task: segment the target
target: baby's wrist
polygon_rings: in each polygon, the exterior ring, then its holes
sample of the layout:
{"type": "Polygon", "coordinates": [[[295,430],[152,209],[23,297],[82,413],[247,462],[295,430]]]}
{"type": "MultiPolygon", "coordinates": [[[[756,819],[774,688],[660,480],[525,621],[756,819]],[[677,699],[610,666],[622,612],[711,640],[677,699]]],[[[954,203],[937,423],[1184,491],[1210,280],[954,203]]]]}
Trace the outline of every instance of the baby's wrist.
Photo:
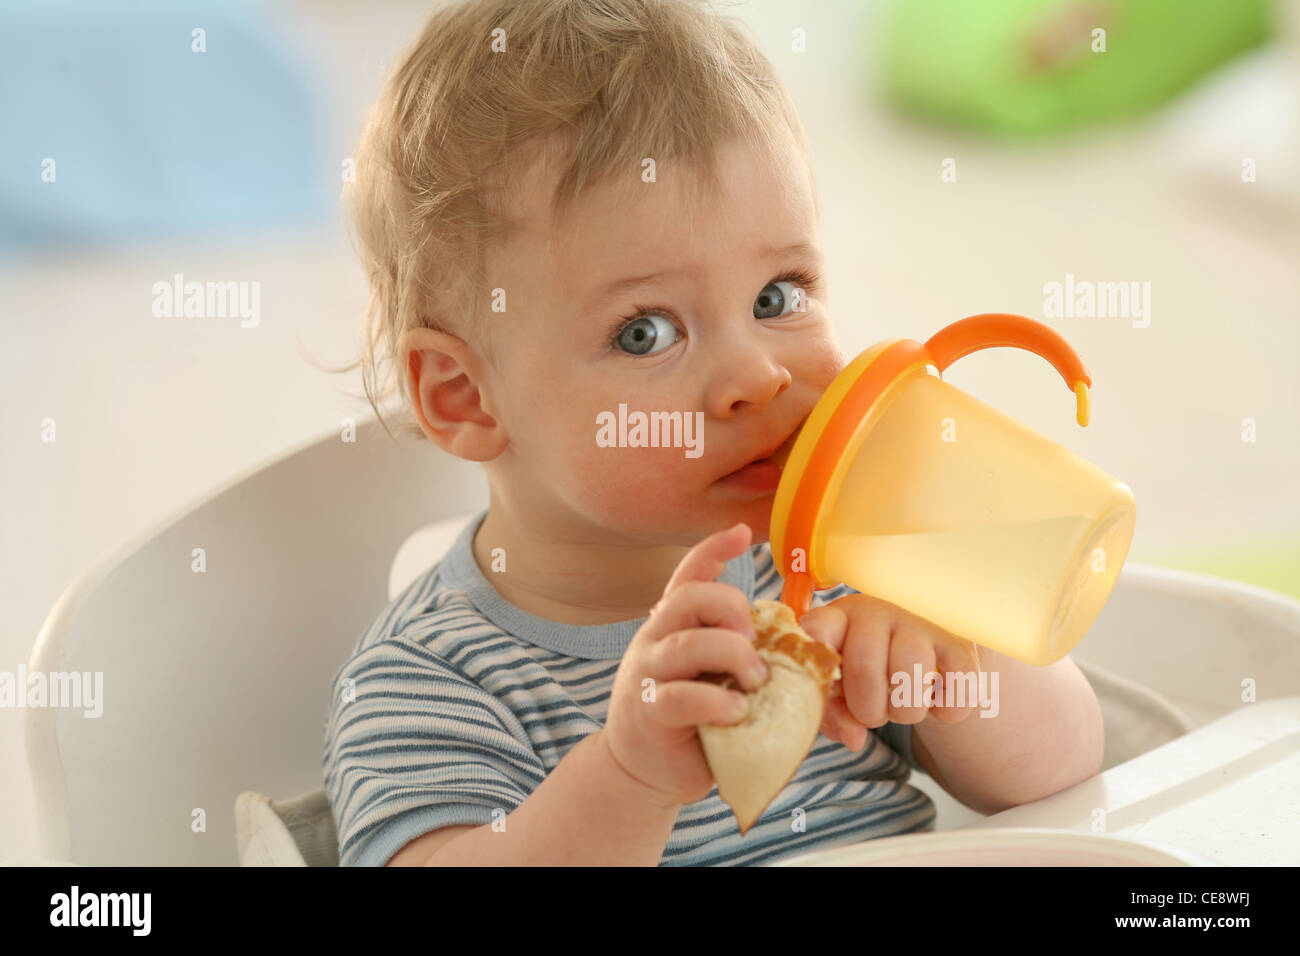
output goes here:
{"type": "Polygon", "coordinates": [[[679,801],[639,780],[620,763],[610,747],[606,731],[603,727],[594,735],[593,752],[608,788],[624,805],[641,806],[653,811],[671,811],[675,813],[682,805],[679,801]]]}

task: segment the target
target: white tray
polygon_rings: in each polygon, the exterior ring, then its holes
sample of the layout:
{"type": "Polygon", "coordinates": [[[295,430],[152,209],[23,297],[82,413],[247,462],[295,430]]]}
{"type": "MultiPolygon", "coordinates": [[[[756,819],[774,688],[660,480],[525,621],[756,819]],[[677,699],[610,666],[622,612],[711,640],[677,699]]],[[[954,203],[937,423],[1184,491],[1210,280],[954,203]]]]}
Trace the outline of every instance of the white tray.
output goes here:
{"type": "Polygon", "coordinates": [[[992,828],[975,831],[961,830],[902,835],[818,851],[769,864],[775,866],[972,866],[1211,866],[1215,864],[1198,855],[1169,847],[1161,847],[1119,837],[1057,829],[992,828]]]}
{"type": "Polygon", "coordinates": [[[1288,697],[1248,704],[1192,732],[1058,794],[978,820],[951,833],[1015,827],[1051,827],[1092,833],[1094,819],[1100,819],[1107,835],[1129,837],[1193,852],[1222,865],[1268,866],[1300,864],[1300,697],[1288,697]]]}

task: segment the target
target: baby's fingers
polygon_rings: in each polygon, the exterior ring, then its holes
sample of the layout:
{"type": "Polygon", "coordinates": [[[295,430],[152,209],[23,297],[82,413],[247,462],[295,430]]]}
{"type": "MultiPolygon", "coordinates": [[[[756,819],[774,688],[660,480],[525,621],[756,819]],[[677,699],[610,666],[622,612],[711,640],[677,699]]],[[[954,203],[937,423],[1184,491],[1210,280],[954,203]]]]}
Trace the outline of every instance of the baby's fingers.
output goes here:
{"type": "Polygon", "coordinates": [[[959,638],[953,637],[936,643],[937,668],[944,676],[944,681],[940,685],[942,692],[936,706],[930,709],[930,716],[940,723],[959,723],[968,718],[980,704],[979,679],[981,670],[977,646],[959,638]]]}
{"type": "Polygon", "coordinates": [[[749,601],[744,593],[733,585],[718,581],[690,581],[684,583],[670,595],[663,599],[652,613],[648,623],[637,635],[646,643],[657,643],[677,632],[699,628],[719,628],[736,632],[752,642],[754,635],[754,628],[749,601]]]}
{"type": "Polygon", "coordinates": [[[858,751],[865,745],[868,729],[851,714],[844,697],[832,697],[827,701],[823,717],[821,734],[831,740],[841,742],[851,751],[858,751]]]}
{"type": "Polygon", "coordinates": [[[693,547],[682,560],[674,571],[663,593],[665,598],[686,583],[697,581],[714,581],[725,569],[727,562],[741,554],[750,543],[751,531],[747,524],[741,522],[736,525],[708,536],[693,547]]]}
{"type": "Polygon", "coordinates": [[[676,729],[699,726],[703,724],[720,725],[734,724],[744,718],[748,712],[748,700],[742,693],[703,681],[678,680],[659,685],[654,700],[645,705],[652,708],[650,715],[653,721],[662,727],[676,729]]]}
{"type": "Polygon", "coordinates": [[[838,653],[842,653],[850,622],[848,616],[843,609],[832,603],[808,610],[798,621],[799,626],[811,637],[828,646],[838,653]]]}

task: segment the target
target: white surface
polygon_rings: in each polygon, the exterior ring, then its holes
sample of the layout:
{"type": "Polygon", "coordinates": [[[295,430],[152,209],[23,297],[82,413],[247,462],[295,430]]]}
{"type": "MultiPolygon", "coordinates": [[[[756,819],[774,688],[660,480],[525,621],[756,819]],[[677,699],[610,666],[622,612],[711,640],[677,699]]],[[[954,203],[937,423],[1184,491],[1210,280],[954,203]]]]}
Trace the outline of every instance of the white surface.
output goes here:
{"type": "MultiPolygon", "coordinates": [[[[866,45],[858,34],[856,3],[742,3],[731,10],[752,24],[800,106],[814,152],[831,297],[842,346],[849,355],[886,336],[923,337],[969,313],[998,309],[1041,315],[1043,283],[1065,277],[1153,282],[1153,325],[1137,330],[1118,320],[1063,319],[1055,327],[1078,349],[1094,378],[1093,424],[1082,430],[1072,422],[1072,398],[1047,364],[1007,349],[984,352],[955,364],[946,378],[1098,464],[1134,488],[1140,517],[1130,560],[1144,561],[1173,547],[1262,535],[1294,540],[1300,533],[1300,497],[1293,492],[1300,461],[1300,390],[1293,362],[1300,353],[1300,226],[1284,207],[1175,173],[1181,142],[1157,126],[1131,126],[1014,150],[962,134],[897,122],[878,108],[855,83],[866,45]],[[788,51],[792,24],[808,30],[809,54],[788,51]],[[1258,420],[1258,442],[1243,445],[1238,434],[1244,417],[1258,420]],[[958,182],[940,183],[940,160],[957,158],[958,182]]],[[[252,464],[368,408],[302,360],[300,346],[321,360],[349,359],[365,297],[364,277],[341,228],[319,236],[259,235],[170,246],[60,249],[0,266],[0,448],[0,526],[1,669],[15,672],[60,592],[98,559],[252,464]],[[263,323],[253,331],[207,320],[160,321],[149,316],[150,284],[177,271],[195,276],[261,281],[263,323]],[[40,423],[47,416],[58,420],[58,444],[40,443],[40,423]]],[[[329,120],[323,161],[333,169],[352,152],[363,111],[374,98],[394,52],[409,42],[430,8],[424,0],[368,4],[297,1],[283,4],[322,84],[329,120]]],[[[35,852],[35,810],[23,753],[21,711],[0,711],[0,858],[35,852]]],[[[1285,147],[1259,174],[1295,182],[1296,155],[1285,147]]],[[[1202,667],[1222,667],[1229,659],[1196,659],[1202,667]]]]}
{"type": "Polygon", "coordinates": [[[1211,866],[1212,862],[1191,852],[1120,837],[1063,831],[1049,828],[1019,829],[1000,828],[975,832],[965,831],[904,835],[830,849],[768,864],[774,866],[1081,866],[1211,866]]]}
{"type": "Polygon", "coordinates": [[[1104,822],[1104,833],[1187,849],[1225,866],[1300,866],[1300,696],[1242,705],[1237,711],[1147,754],[1049,798],[973,822],[969,828],[1052,826],[1089,832],[1095,818],[1104,822]]]}
{"type": "Polygon", "coordinates": [[[24,857],[20,856],[0,861],[0,866],[13,867],[42,867],[65,866],[77,866],[77,864],[66,861],[33,857],[24,857]]]}
{"type": "Polygon", "coordinates": [[[232,482],[160,528],[152,529],[73,583],[43,627],[29,671],[102,674],[104,702],[100,716],[88,720],[78,708],[33,707],[24,711],[27,750],[37,797],[37,856],[94,865],[224,865],[236,863],[235,805],[238,794],[249,789],[283,798],[320,789],[323,730],[332,678],[386,599],[391,559],[411,528],[483,506],[487,492],[479,470],[419,443],[394,443],[372,423],[363,423],[350,443],[333,431],[232,482]],[[204,547],[206,568],[196,574],[190,550],[204,547]]]}

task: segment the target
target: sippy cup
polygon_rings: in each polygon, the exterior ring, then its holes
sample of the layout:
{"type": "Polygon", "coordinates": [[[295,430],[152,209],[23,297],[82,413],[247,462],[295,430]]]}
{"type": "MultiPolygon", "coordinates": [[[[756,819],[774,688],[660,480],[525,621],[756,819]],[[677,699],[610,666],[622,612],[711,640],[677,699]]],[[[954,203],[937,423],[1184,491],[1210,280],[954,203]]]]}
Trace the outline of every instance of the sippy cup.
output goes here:
{"type": "Polygon", "coordinates": [[[1090,376],[1066,340],[1046,325],[1015,314],[980,314],[956,321],[922,343],[908,339],[884,340],[862,353],[836,377],[805,421],[786,460],[773,505],[770,532],[772,554],[785,579],[782,600],[800,616],[809,609],[814,590],[843,584],[897,605],[971,642],[1041,667],[1059,661],[1079,642],[1103,607],[1126,559],[1137,519],[1131,488],[1077,455],[942,380],[941,375],[956,359],[983,348],[1012,345],[1038,353],[1054,365],[1076,397],[1078,424],[1088,425],[1090,376]]]}

